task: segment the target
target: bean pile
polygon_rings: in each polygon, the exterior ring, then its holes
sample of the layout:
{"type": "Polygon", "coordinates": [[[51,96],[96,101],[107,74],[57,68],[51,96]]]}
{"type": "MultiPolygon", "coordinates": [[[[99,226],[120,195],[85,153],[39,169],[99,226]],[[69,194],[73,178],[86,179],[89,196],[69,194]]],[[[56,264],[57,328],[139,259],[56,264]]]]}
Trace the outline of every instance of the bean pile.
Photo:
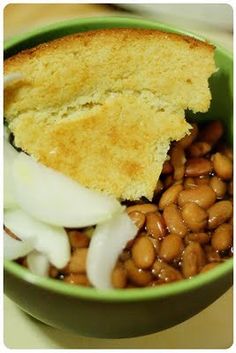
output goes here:
{"type": "MultiPolygon", "coordinates": [[[[180,141],[172,143],[167,159],[164,164],[161,176],[156,186],[155,193],[152,203],[141,200],[131,203],[126,203],[128,214],[139,229],[136,238],[128,243],[120,255],[112,274],[112,283],[115,288],[128,288],[154,286],[190,278],[200,273],[205,272],[217,266],[233,255],[232,243],[233,239],[233,209],[232,205],[233,191],[233,157],[232,150],[224,144],[221,138],[223,134],[223,125],[218,121],[213,121],[199,130],[197,124],[192,124],[191,133],[180,141]]],[[[90,286],[86,273],[86,258],[90,240],[86,230],[74,229],[76,230],[67,230],[70,241],[72,253],[70,261],[65,269],[59,271],[51,266],[50,274],[51,277],[60,279],[68,283],[90,286]]]]}

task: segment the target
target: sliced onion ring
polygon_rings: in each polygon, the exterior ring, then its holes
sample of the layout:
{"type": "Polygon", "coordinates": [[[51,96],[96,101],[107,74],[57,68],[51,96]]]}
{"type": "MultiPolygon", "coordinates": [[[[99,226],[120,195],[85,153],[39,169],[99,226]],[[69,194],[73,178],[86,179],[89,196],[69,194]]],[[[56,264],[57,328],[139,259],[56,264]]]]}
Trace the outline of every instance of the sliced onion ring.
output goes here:
{"type": "Polygon", "coordinates": [[[84,227],[101,223],[111,218],[115,214],[122,211],[122,207],[118,201],[113,197],[97,191],[91,190],[61,173],[38,162],[31,157],[21,152],[14,161],[12,170],[15,195],[17,202],[22,209],[33,217],[43,222],[56,226],[61,226],[71,228],[84,227]]]}
{"type": "Polygon", "coordinates": [[[32,251],[32,252],[28,254],[26,259],[29,270],[33,273],[40,276],[47,277],[49,273],[50,264],[48,258],[43,254],[37,251],[32,251]]]}
{"type": "Polygon", "coordinates": [[[127,214],[125,212],[114,216],[111,220],[97,226],[92,237],[88,251],[87,262],[87,274],[90,281],[96,288],[103,289],[107,289],[112,288],[111,277],[112,272],[118,257],[126,245],[129,240],[133,239],[136,235],[138,230],[127,214]]]}
{"type": "Polygon", "coordinates": [[[32,239],[28,239],[24,241],[18,240],[13,238],[4,231],[4,258],[8,260],[14,260],[24,256],[31,252],[33,250],[34,246],[32,239]]]}
{"type": "Polygon", "coordinates": [[[57,268],[62,268],[66,265],[69,260],[70,256],[70,246],[67,234],[63,227],[54,227],[43,223],[33,218],[20,209],[14,209],[5,211],[4,218],[4,222],[5,226],[9,229],[15,234],[22,240],[33,239],[35,245],[34,249],[39,251],[48,256],[49,261],[57,268]]]}

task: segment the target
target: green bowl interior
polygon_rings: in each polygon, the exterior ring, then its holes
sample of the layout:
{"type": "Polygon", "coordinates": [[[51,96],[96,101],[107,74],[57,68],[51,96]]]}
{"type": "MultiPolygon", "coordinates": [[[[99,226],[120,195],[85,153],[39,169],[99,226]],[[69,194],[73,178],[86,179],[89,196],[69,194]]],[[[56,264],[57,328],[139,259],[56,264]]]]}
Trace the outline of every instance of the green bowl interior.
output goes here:
{"type": "MultiPolygon", "coordinates": [[[[104,301],[126,301],[147,300],[152,298],[172,296],[178,293],[188,291],[219,279],[232,271],[233,265],[233,259],[229,259],[223,264],[210,271],[191,279],[164,285],[159,287],[123,290],[96,290],[96,289],[70,285],[48,278],[44,278],[34,275],[24,268],[16,263],[9,261],[4,262],[5,270],[10,272],[26,281],[41,287],[47,288],[52,291],[60,292],[66,295],[104,301]]],[[[4,46],[4,57],[5,59],[25,49],[31,48],[37,45],[69,34],[105,28],[140,28],[155,29],[187,35],[190,35],[198,39],[204,39],[194,34],[170,27],[170,26],[151,21],[133,18],[105,17],[103,18],[98,18],[78,19],[57,23],[14,38],[6,42],[4,46]]],[[[222,121],[225,127],[226,131],[225,137],[228,143],[232,143],[233,139],[233,106],[232,102],[233,92],[233,70],[232,55],[224,49],[217,46],[215,53],[215,59],[217,67],[220,68],[210,79],[210,86],[212,94],[212,99],[211,106],[208,112],[203,114],[194,114],[191,112],[186,112],[189,118],[202,122],[217,119],[222,121]]]]}

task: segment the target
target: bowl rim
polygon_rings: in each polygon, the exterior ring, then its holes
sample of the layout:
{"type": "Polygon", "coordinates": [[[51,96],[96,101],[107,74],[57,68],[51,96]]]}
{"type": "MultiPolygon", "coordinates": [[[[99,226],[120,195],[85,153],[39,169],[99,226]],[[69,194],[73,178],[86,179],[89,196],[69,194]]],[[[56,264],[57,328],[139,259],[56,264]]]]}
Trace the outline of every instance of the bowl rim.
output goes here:
{"type": "MultiPolygon", "coordinates": [[[[115,22],[119,24],[114,28],[134,28],[129,25],[131,24],[137,27],[133,27],[137,29],[139,25],[141,29],[145,27],[142,26],[148,26],[145,28],[160,30],[188,36],[195,38],[201,41],[205,41],[215,46],[217,51],[218,50],[222,52],[231,59],[233,59],[233,52],[227,49],[220,45],[216,42],[211,40],[207,40],[205,36],[183,29],[150,19],[146,19],[139,17],[134,16],[130,17],[126,16],[97,16],[99,17],[76,18],[62,21],[58,21],[54,23],[37,28],[15,36],[5,41],[4,42],[4,52],[13,46],[25,41],[31,37],[36,36],[50,32],[56,29],[61,29],[69,27],[75,25],[85,25],[89,26],[94,24],[101,25],[107,24],[112,26],[115,22]],[[127,24],[127,20],[129,23],[128,27],[123,26],[127,24]]],[[[99,27],[95,29],[89,29],[83,32],[100,29],[104,27],[99,27]]]]}
{"type": "Polygon", "coordinates": [[[26,268],[19,264],[9,260],[4,260],[4,266],[6,271],[20,279],[28,283],[50,291],[55,292],[69,296],[92,300],[105,301],[117,301],[121,302],[134,301],[143,301],[153,299],[158,299],[165,298],[185,292],[190,292],[205,285],[212,283],[222,278],[226,275],[232,273],[233,262],[233,258],[226,260],[226,261],[215,268],[189,279],[180,280],[180,281],[162,285],[163,286],[137,288],[123,289],[99,289],[76,285],[71,285],[55,279],[46,277],[41,277],[32,273],[26,268]]]}
{"type": "MultiPolygon", "coordinates": [[[[12,261],[8,260],[4,260],[4,270],[20,279],[38,287],[68,296],[77,297],[82,299],[111,302],[117,301],[121,302],[154,300],[164,298],[186,292],[191,291],[220,279],[232,273],[234,259],[232,258],[227,260],[219,266],[205,273],[199,274],[193,278],[167,284],[163,286],[125,289],[121,289],[103,290],[81,286],[69,285],[66,283],[51,278],[41,277],[32,273],[27,269],[20,265],[12,261]]],[[[113,26],[115,21],[115,28],[124,28],[128,25],[129,29],[133,26],[143,28],[146,26],[150,28],[176,33],[193,37],[200,40],[206,40],[203,36],[162,23],[152,20],[143,19],[138,17],[127,17],[108,16],[102,17],[77,18],[64,21],[56,22],[52,24],[38,28],[32,31],[15,36],[4,43],[4,51],[8,50],[13,47],[28,40],[33,37],[44,35],[53,31],[67,28],[73,26],[78,26],[79,33],[79,26],[93,26],[94,24],[101,26],[107,24],[113,26]]],[[[216,46],[216,50],[222,52],[229,60],[233,60],[233,53],[211,41],[212,44],[216,46]]],[[[94,27],[89,29],[85,31],[94,30],[94,27]]],[[[97,29],[104,27],[98,27],[97,29]]]]}

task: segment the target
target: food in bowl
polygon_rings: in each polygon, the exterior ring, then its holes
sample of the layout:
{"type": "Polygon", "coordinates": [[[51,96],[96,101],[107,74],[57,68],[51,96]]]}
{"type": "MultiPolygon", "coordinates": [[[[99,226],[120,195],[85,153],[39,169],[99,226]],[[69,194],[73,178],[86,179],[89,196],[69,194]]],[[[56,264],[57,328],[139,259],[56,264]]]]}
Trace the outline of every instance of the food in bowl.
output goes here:
{"type": "MultiPolygon", "coordinates": [[[[134,239],[128,242],[120,255],[112,272],[112,284],[114,288],[129,288],[151,286],[156,286],[193,277],[214,268],[233,256],[232,203],[233,190],[232,171],[233,156],[231,148],[226,146],[221,140],[223,129],[221,122],[214,121],[200,128],[194,123],[190,134],[178,142],[172,144],[168,153],[169,158],[165,161],[161,175],[157,183],[152,203],[142,200],[135,202],[123,202],[127,206],[126,211],[137,227],[138,231],[134,239]],[[178,160],[177,155],[182,155],[178,160]]],[[[86,261],[93,231],[93,228],[70,229],[66,229],[70,242],[71,254],[67,265],[61,270],[52,265],[47,268],[47,274],[51,277],[72,284],[92,286],[88,278],[86,261]]],[[[16,261],[22,265],[28,267],[29,258],[22,257],[16,261]]],[[[107,244],[107,253],[111,250],[107,244]]]]}
{"type": "MultiPolygon", "coordinates": [[[[91,285],[100,288],[153,285],[193,276],[206,269],[207,260],[200,244],[208,244],[208,248],[223,258],[230,256],[232,226],[228,222],[232,215],[232,201],[225,200],[215,203],[217,196],[214,190],[221,181],[224,189],[225,182],[219,179],[222,159],[232,167],[232,161],[221,153],[216,153],[215,141],[209,141],[209,127],[207,137],[191,144],[198,136],[195,129],[184,118],[184,109],[206,112],[211,101],[207,80],[215,70],[212,46],[189,38],[153,31],[129,30],[115,30],[87,33],[58,40],[10,58],[6,63],[6,75],[22,70],[22,78],[5,89],[5,116],[14,135],[14,144],[33,157],[21,153],[13,164],[14,193],[16,204],[24,210],[7,210],[5,220],[6,227],[17,236],[25,238],[22,222],[36,228],[36,219],[43,223],[46,234],[52,234],[59,241],[66,241],[65,226],[74,230],[67,230],[73,250],[70,259],[68,248],[63,254],[68,266],[55,265],[56,258],[52,248],[47,253],[49,236],[43,241],[38,230],[26,261],[32,270],[47,274],[50,266],[50,274],[70,282],[91,285]],[[158,194],[156,185],[163,163],[167,176],[164,184],[166,189],[160,200],[155,198],[158,194]],[[65,195],[65,190],[70,190],[70,195],[78,194],[72,219],[69,203],[62,204],[61,194],[65,195]],[[207,233],[214,228],[219,237],[228,237],[225,253],[214,245],[215,236],[207,233]],[[89,197],[89,191],[98,208],[86,201],[86,211],[84,217],[80,217],[83,210],[81,199],[89,197]],[[146,205],[137,204],[125,208],[128,202],[132,202],[143,197],[154,202],[146,205]],[[82,232],[74,229],[97,225],[89,241],[86,230],[82,232]],[[214,170],[216,177],[211,183],[216,186],[200,186],[214,170]],[[215,213],[221,213],[222,207],[228,215],[221,221],[215,219],[215,213]],[[170,162],[165,161],[170,141],[176,141],[170,151],[170,162]],[[120,255],[120,260],[112,273],[117,258],[124,247],[129,248],[120,255]],[[145,225],[146,231],[133,240],[137,234],[145,225]],[[73,241],[85,244],[81,248],[73,245],[73,241]],[[55,192],[51,209],[47,204],[55,192]],[[192,219],[188,214],[198,214],[200,218],[192,219]],[[185,148],[191,158],[185,161],[185,148]],[[97,210],[104,205],[102,217],[97,210]],[[99,43],[103,43],[102,50],[97,52],[99,43]],[[123,207],[117,204],[116,198],[122,201],[123,207]],[[25,197],[28,187],[33,192],[25,197]],[[93,213],[93,221],[86,218],[93,213]],[[64,179],[58,172],[68,175],[64,179]],[[43,194],[43,186],[49,193],[43,194]],[[158,223],[160,235],[156,235],[158,223]],[[144,254],[147,249],[149,258],[144,254]],[[209,160],[211,152],[213,160],[209,160]],[[48,223],[47,231],[44,223],[48,223]],[[52,228],[60,225],[60,229],[52,228]],[[86,269],[89,279],[85,276],[86,269]],[[183,137],[190,131],[190,135],[183,137]],[[194,258],[195,262],[188,262],[194,258]],[[40,182],[42,187],[39,193],[40,182]]],[[[31,234],[24,239],[29,247],[31,234]]],[[[231,178],[232,170],[225,178],[231,178]]],[[[37,229],[44,227],[39,223],[37,229]]]]}

